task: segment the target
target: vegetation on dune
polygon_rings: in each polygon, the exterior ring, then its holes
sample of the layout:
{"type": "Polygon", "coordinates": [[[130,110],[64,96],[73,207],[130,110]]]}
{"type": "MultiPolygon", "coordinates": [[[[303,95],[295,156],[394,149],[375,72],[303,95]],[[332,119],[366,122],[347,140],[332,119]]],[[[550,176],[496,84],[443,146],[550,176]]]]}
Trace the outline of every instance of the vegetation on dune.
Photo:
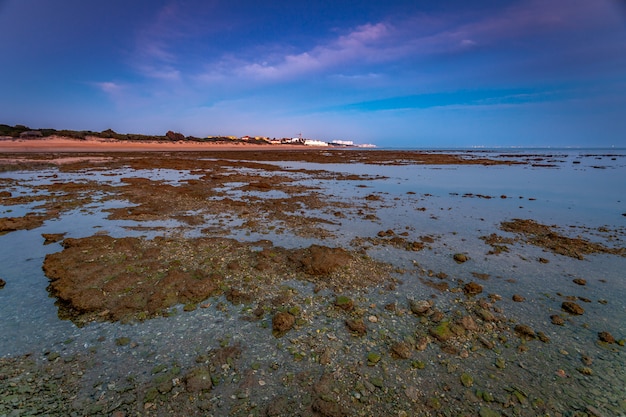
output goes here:
{"type": "Polygon", "coordinates": [[[240,142],[266,144],[266,141],[258,139],[251,139],[247,140],[216,136],[214,137],[199,138],[191,136],[187,136],[170,130],[164,136],[154,135],[149,135],[126,133],[118,133],[111,129],[108,129],[101,132],[96,132],[88,130],[58,130],[50,128],[35,129],[22,125],[18,125],[12,126],[4,124],[0,124],[0,136],[4,136],[18,138],[25,132],[37,132],[41,133],[41,137],[60,136],[83,140],[90,136],[105,139],[113,139],[123,141],[157,141],[174,142],[183,141],[206,142],[240,142]]]}

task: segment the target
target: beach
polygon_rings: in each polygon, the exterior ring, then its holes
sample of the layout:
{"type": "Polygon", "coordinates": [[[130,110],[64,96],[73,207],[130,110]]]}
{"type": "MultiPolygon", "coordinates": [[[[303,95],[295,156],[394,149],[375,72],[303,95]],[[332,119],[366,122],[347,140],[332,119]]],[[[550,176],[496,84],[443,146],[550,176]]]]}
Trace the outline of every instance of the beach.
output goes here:
{"type": "Polygon", "coordinates": [[[0,368],[0,414],[23,413],[54,415],[201,415],[266,416],[299,415],[340,416],[365,415],[596,416],[625,414],[626,284],[626,203],[623,199],[626,152],[611,150],[476,150],[436,151],[332,149],[285,145],[230,145],[183,143],[133,143],[55,138],[0,141],[0,260],[2,264],[0,368]]]}

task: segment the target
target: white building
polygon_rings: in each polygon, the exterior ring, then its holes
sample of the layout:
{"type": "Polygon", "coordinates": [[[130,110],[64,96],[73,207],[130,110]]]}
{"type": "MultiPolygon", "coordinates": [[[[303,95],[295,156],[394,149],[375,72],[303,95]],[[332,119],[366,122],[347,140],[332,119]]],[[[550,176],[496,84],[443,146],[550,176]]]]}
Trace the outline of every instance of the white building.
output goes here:
{"type": "Polygon", "coordinates": [[[319,140],[305,139],[304,141],[304,145],[309,146],[329,146],[329,144],[325,142],[319,140]]]}

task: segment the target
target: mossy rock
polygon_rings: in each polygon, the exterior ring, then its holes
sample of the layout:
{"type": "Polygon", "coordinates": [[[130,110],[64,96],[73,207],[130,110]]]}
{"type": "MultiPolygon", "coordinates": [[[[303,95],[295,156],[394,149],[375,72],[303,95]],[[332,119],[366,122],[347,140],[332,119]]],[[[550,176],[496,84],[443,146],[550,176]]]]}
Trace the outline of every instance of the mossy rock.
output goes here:
{"type": "Polygon", "coordinates": [[[440,342],[444,342],[449,340],[454,336],[447,321],[443,321],[437,326],[430,329],[429,333],[440,342]]]}
{"type": "Polygon", "coordinates": [[[369,366],[373,366],[377,364],[381,359],[382,358],[381,355],[375,352],[369,352],[367,356],[367,361],[369,366]]]}

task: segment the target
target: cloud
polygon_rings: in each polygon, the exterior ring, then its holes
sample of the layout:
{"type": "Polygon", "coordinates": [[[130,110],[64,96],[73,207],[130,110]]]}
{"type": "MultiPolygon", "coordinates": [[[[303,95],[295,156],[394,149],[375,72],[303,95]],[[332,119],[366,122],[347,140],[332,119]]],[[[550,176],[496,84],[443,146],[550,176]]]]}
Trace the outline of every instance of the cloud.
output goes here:
{"type": "Polygon", "coordinates": [[[235,72],[241,76],[263,79],[287,79],[334,67],[344,63],[350,62],[358,58],[365,61],[377,61],[377,56],[374,52],[378,50],[378,46],[390,37],[389,27],[383,22],[375,24],[367,24],[360,26],[328,43],[317,46],[310,50],[295,54],[289,54],[273,60],[264,60],[260,62],[252,62],[241,65],[235,72]]]}
{"type": "MultiPolygon", "coordinates": [[[[463,54],[470,53],[477,48],[488,48],[517,47],[521,44],[532,45],[538,38],[553,43],[560,37],[562,42],[568,42],[568,36],[593,28],[601,27],[609,10],[584,0],[555,0],[548,2],[537,0],[525,0],[510,6],[502,6],[484,14],[470,13],[427,15],[423,14],[365,24],[349,29],[340,35],[295,53],[259,55],[256,59],[245,59],[234,50],[209,65],[211,69],[197,77],[206,80],[214,80],[235,77],[242,80],[275,82],[291,80],[315,74],[331,75],[339,69],[344,73],[346,68],[360,67],[362,72],[369,72],[368,66],[406,60],[415,62],[444,54],[463,54]]],[[[283,45],[282,50],[294,50],[294,45],[283,45]]]]}
{"type": "Polygon", "coordinates": [[[122,91],[123,87],[119,84],[114,82],[95,82],[91,84],[103,92],[109,94],[116,94],[122,91]]]}

